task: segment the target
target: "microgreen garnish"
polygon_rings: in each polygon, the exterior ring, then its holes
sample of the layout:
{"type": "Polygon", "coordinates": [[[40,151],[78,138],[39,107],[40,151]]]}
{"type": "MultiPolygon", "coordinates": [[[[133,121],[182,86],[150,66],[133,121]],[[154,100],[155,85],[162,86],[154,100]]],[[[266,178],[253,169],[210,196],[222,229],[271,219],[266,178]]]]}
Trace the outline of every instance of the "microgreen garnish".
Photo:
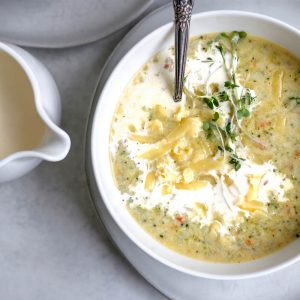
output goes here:
{"type": "Polygon", "coordinates": [[[219,50],[220,54],[224,57],[225,52],[223,47],[220,43],[219,45],[214,46],[219,50]]]}
{"type": "Polygon", "coordinates": [[[183,79],[183,83],[185,83],[189,75],[188,73],[187,75],[185,75],[183,79]]]}
{"type": "Polygon", "coordinates": [[[225,128],[226,133],[230,135],[231,133],[231,122],[228,122],[225,128]]]}
{"type": "Polygon", "coordinates": [[[206,130],[207,136],[207,138],[211,138],[209,137],[213,136],[217,139],[223,143],[224,135],[223,137],[224,130],[216,124],[217,119],[218,121],[219,115],[216,111],[211,121],[204,121],[202,127],[205,132],[206,130]]]}
{"type": "Polygon", "coordinates": [[[225,145],[225,150],[229,152],[233,152],[233,150],[229,145],[225,145]]]}
{"type": "MultiPolygon", "coordinates": [[[[249,90],[247,90],[247,91],[240,99],[240,101],[242,105],[246,105],[250,106],[254,101],[255,103],[255,98],[257,97],[252,97],[252,96],[249,90]]],[[[300,100],[300,96],[298,99],[300,100]]]]}
{"type": "Polygon", "coordinates": [[[233,152],[233,150],[229,145],[225,145],[225,147],[224,148],[220,146],[218,146],[218,149],[223,152],[224,152],[224,149],[229,152],[231,152],[229,153],[233,152]]]}
{"type": "Polygon", "coordinates": [[[225,128],[225,131],[228,137],[234,142],[236,139],[236,133],[232,130],[232,126],[231,122],[228,122],[225,128]]]}
{"type": "Polygon", "coordinates": [[[204,131],[208,131],[210,128],[210,123],[211,122],[205,121],[203,122],[203,126],[202,126],[204,131]]]}
{"type": "Polygon", "coordinates": [[[232,32],[228,34],[223,32],[219,35],[224,38],[225,38],[230,41],[231,44],[235,46],[237,45],[239,41],[247,36],[247,33],[243,31],[232,31],[232,32]]]}
{"type": "Polygon", "coordinates": [[[209,62],[213,62],[213,59],[211,57],[207,57],[206,60],[202,60],[201,62],[208,63],[209,62]]]}
{"type": "Polygon", "coordinates": [[[239,87],[239,85],[237,85],[233,82],[227,81],[225,81],[224,86],[229,89],[233,89],[237,87],[239,87]]]}
{"type": "Polygon", "coordinates": [[[212,121],[216,122],[219,118],[219,113],[217,112],[215,112],[213,116],[212,121]]]}
{"type": "Polygon", "coordinates": [[[204,121],[202,127],[205,132],[206,130],[207,136],[207,138],[210,138],[213,134],[213,125],[212,123],[208,121],[204,121]]]}
{"type": "Polygon", "coordinates": [[[240,169],[241,167],[241,161],[242,161],[246,160],[242,158],[237,156],[236,154],[232,154],[231,156],[231,160],[228,162],[233,165],[236,171],[240,169]]]}
{"type": "Polygon", "coordinates": [[[240,39],[245,38],[246,38],[247,34],[245,31],[238,31],[238,32],[240,39]]]}
{"type": "Polygon", "coordinates": [[[224,148],[220,146],[218,146],[218,149],[223,152],[226,151],[229,153],[230,158],[229,163],[233,165],[234,168],[237,172],[241,167],[241,161],[244,161],[245,159],[238,157],[234,152],[233,154],[233,150],[227,143],[224,148]]]}
{"type": "Polygon", "coordinates": [[[233,32],[226,34],[228,33],[223,32],[215,37],[214,39],[209,41],[207,44],[209,46],[220,41],[222,38],[227,40],[231,43],[235,44],[236,45],[239,41],[247,36],[247,33],[243,31],[233,31],[233,32]]]}
{"type": "Polygon", "coordinates": [[[231,42],[233,45],[237,45],[239,41],[247,36],[247,34],[243,31],[233,31],[230,36],[231,42]]]}
{"type": "Polygon", "coordinates": [[[217,96],[219,101],[222,102],[229,101],[229,97],[227,93],[225,92],[227,91],[221,91],[223,92],[219,92],[217,96]]]}
{"type": "Polygon", "coordinates": [[[206,63],[210,63],[209,66],[210,67],[215,63],[213,59],[211,57],[207,57],[206,59],[201,61],[201,62],[206,63]]]}
{"type": "Polygon", "coordinates": [[[240,109],[237,111],[237,118],[240,119],[244,117],[249,117],[250,115],[250,111],[246,108],[244,107],[240,109]]]}
{"type": "Polygon", "coordinates": [[[233,165],[235,170],[237,171],[241,168],[241,164],[239,160],[235,158],[230,158],[232,159],[228,162],[233,165]]]}
{"type": "Polygon", "coordinates": [[[210,109],[214,109],[215,107],[219,107],[219,100],[218,102],[217,98],[213,97],[209,98],[208,97],[204,97],[203,99],[204,101],[210,109]]]}
{"type": "Polygon", "coordinates": [[[225,60],[225,51],[222,45],[219,43],[220,44],[215,46],[219,51],[221,55],[224,65],[226,65],[225,60]]]}
{"type": "MultiPolygon", "coordinates": [[[[227,79],[224,83],[224,91],[213,92],[211,88],[211,95],[208,94],[200,97],[210,109],[214,111],[211,120],[205,121],[203,124],[203,129],[207,134],[207,138],[212,136],[218,140],[218,148],[224,155],[230,158],[229,162],[237,172],[241,167],[241,163],[244,159],[240,158],[235,152],[236,147],[234,143],[236,142],[239,133],[241,129],[241,119],[249,117],[251,112],[251,106],[255,101],[255,97],[252,95],[250,90],[242,87],[238,89],[240,86],[236,79],[236,71],[239,60],[237,56],[237,47],[239,42],[247,36],[246,32],[242,31],[233,31],[229,33],[222,33],[216,36],[212,41],[208,42],[208,47],[213,47],[218,50],[222,58],[224,71],[226,71],[227,79]],[[220,117],[220,112],[224,106],[229,108],[229,118],[225,122],[226,125],[222,127],[218,125],[220,117]],[[227,54],[230,54],[231,59],[227,59],[227,54]],[[227,104],[222,102],[230,102],[227,104]]],[[[210,57],[208,57],[201,62],[205,63],[217,63],[210,57]]],[[[294,100],[300,104],[300,97],[296,97],[289,100],[294,100]]]]}
{"type": "Polygon", "coordinates": [[[223,32],[219,35],[222,37],[228,38],[229,40],[229,37],[227,33],[223,32]]]}
{"type": "Polygon", "coordinates": [[[291,96],[293,97],[289,97],[289,100],[295,100],[296,102],[296,104],[300,104],[300,97],[296,96],[291,96]]]}
{"type": "Polygon", "coordinates": [[[220,103],[218,102],[223,102],[228,101],[230,100],[228,95],[225,90],[221,92],[217,93],[210,97],[203,97],[203,100],[207,105],[210,109],[214,109],[218,107],[219,107],[220,103]]]}

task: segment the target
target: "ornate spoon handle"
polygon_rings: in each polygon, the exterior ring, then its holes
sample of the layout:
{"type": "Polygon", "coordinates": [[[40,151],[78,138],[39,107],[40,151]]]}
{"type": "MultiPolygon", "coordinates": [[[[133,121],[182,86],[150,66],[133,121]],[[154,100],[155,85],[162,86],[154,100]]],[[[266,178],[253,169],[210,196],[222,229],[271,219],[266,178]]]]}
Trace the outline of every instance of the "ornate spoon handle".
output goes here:
{"type": "Polygon", "coordinates": [[[174,101],[177,102],[181,101],[182,97],[182,92],[187,53],[189,30],[192,11],[194,3],[194,0],[173,0],[174,9],[175,17],[175,86],[174,101]]]}

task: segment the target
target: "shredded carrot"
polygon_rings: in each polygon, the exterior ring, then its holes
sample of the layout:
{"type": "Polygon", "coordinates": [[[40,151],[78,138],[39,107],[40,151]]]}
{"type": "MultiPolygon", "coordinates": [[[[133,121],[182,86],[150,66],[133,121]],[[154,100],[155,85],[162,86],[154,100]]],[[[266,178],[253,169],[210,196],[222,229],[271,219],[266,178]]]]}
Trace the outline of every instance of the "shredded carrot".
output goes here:
{"type": "Polygon", "coordinates": [[[266,128],[269,124],[269,122],[265,120],[263,120],[259,122],[259,127],[264,128],[266,128]]]}
{"type": "Polygon", "coordinates": [[[288,216],[289,214],[290,216],[291,210],[289,205],[285,205],[285,210],[288,216]]]}
{"type": "Polygon", "coordinates": [[[245,244],[248,246],[251,246],[252,245],[252,241],[250,239],[246,239],[248,240],[245,240],[245,244]]]}
{"type": "Polygon", "coordinates": [[[298,158],[300,158],[300,150],[296,150],[295,152],[295,156],[298,158]]]}
{"type": "Polygon", "coordinates": [[[185,221],[184,216],[178,215],[176,216],[176,220],[180,222],[182,225],[185,221]]]}
{"type": "Polygon", "coordinates": [[[259,143],[257,143],[257,147],[261,150],[266,150],[267,148],[267,146],[261,142],[259,143]]]}

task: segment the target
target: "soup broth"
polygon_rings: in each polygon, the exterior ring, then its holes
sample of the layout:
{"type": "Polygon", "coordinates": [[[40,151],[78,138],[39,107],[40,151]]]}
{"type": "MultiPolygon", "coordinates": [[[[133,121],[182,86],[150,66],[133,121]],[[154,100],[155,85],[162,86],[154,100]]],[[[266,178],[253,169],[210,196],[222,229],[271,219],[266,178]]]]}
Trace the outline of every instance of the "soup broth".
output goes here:
{"type": "Polygon", "coordinates": [[[163,50],[145,63],[129,83],[121,98],[112,123],[111,136],[111,157],[115,180],[128,210],[138,223],[157,241],[181,254],[198,259],[216,262],[240,262],[253,260],[276,251],[299,237],[300,233],[300,87],[300,61],[286,50],[262,38],[235,31],[230,33],[211,34],[195,37],[190,40],[184,84],[184,96],[180,103],[173,103],[174,57],[174,48],[163,50]]]}

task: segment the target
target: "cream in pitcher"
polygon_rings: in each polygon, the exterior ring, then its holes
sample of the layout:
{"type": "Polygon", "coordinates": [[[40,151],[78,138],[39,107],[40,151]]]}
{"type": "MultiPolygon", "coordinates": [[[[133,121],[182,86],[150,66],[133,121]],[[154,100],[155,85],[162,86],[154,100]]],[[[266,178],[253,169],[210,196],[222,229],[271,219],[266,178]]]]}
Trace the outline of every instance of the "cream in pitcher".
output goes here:
{"type": "Polygon", "coordinates": [[[61,111],[61,106],[59,93],[56,85],[51,75],[41,63],[24,50],[16,46],[0,42],[0,134],[1,138],[0,151],[0,182],[8,181],[19,177],[27,173],[39,164],[42,160],[53,161],[58,161],[64,159],[70,148],[70,137],[57,125],[60,123],[61,111]]]}
{"type": "Polygon", "coordinates": [[[34,100],[33,90],[28,78],[18,63],[9,55],[1,50],[0,55],[0,134],[1,138],[0,155],[0,159],[2,159],[13,152],[27,150],[32,150],[40,144],[43,138],[45,131],[45,124],[37,113],[34,100]]]}

